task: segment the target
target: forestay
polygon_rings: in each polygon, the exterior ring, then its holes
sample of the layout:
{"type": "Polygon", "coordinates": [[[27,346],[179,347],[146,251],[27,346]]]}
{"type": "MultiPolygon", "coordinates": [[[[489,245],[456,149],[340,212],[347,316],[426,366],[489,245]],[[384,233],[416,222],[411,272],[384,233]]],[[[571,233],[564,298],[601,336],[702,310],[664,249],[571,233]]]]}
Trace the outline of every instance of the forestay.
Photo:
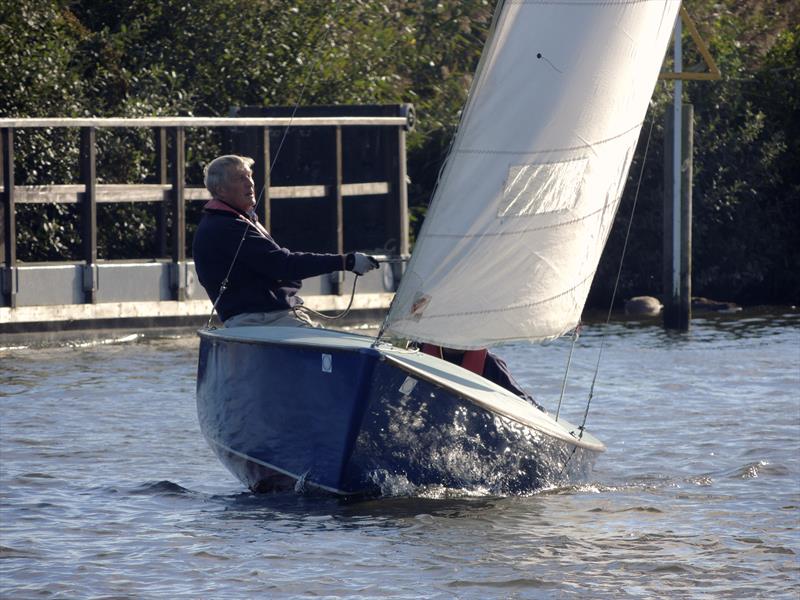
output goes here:
{"type": "Polygon", "coordinates": [[[407,270],[388,317],[387,328],[392,334],[456,348],[472,349],[520,339],[545,340],[561,336],[577,324],[614,218],[638,137],[680,5],[678,1],[650,0],[510,0],[500,3],[452,149],[407,270]]]}

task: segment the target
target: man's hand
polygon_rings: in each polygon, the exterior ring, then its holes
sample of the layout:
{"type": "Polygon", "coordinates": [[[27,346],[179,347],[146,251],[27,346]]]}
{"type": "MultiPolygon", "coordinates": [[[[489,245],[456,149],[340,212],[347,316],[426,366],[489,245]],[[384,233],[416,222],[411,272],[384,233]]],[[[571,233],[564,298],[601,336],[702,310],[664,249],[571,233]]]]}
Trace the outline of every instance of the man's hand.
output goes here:
{"type": "Polygon", "coordinates": [[[346,256],[346,269],[355,273],[360,276],[379,267],[379,263],[374,257],[358,252],[350,253],[346,256]]]}

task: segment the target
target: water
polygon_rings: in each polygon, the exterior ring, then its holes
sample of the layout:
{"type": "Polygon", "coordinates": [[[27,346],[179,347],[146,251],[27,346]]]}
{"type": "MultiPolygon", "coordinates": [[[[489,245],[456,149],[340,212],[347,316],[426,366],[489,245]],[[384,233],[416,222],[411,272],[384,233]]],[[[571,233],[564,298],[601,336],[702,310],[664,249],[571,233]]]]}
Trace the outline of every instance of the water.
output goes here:
{"type": "MultiPolygon", "coordinates": [[[[798,598],[800,578],[800,315],[791,313],[694,320],[691,334],[674,336],[647,322],[589,326],[578,343],[562,415],[579,423],[603,338],[603,359],[588,422],[591,430],[608,444],[589,483],[523,497],[481,497],[450,490],[417,490],[414,497],[394,497],[358,502],[292,494],[258,496],[248,493],[216,460],[199,433],[194,410],[195,338],[137,340],[105,345],[1,351],[0,360],[0,596],[4,598],[667,598],[798,598]]],[[[568,349],[566,340],[542,347],[519,344],[499,349],[516,374],[554,412],[568,349]]]]}

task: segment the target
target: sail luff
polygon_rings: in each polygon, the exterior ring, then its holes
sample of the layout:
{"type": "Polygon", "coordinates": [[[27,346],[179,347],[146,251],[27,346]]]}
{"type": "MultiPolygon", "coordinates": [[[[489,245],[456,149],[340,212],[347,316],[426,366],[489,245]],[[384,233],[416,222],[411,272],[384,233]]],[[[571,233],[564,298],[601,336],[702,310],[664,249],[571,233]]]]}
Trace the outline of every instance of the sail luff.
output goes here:
{"type": "Polygon", "coordinates": [[[468,350],[519,339],[544,340],[563,335],[577,323],[610,230],[679,3],[671,0],[622,0],[613,3],[587,0],[510,1],[500,5],[453,146],[409,265],[386,322],[394,334],[468,350]]]}

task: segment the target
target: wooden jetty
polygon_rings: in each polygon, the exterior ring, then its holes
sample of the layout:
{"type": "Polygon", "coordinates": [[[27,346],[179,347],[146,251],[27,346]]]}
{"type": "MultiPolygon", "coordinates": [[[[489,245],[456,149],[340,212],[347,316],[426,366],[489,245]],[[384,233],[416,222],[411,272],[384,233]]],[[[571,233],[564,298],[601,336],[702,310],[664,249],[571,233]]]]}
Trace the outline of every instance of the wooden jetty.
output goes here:
{"type": "MultiPolygon", "coordinates": [[[[280,243],[297,250],[328,252],[367,251],[393,259],[360,280],[352,309],[359,318],[374,317],[387,309],[402,272],[402,261],[408,257],[405,133],[413,126],[414,114],[410,105],[281,108],[241,107],[227,117],[84,118],[78,119],[0,118],[2,184],[0,263],[0,347],[112,331],[197,327],[206,322],[212,307],[196,278],[187,235],[187,208],[210,199],[201,182],[186,182],[186,129],[209,128],[221,133],[222,152],[252,156],[257,193],[264,189],[258,216],[280,243]],[[79,204],[80,259],[45,263],[17,260],[17,205],[46,203],[79,204]],[[32,128],[47,129],[79,128],[80,182],[55,185],[15,185],[15,131],[32,128]],[[143,259],[112,260],[98,254],[97,206],[104,203],[156,203],[157,255],[143,259]],[[154,137],[153,183],[98,183],[96,131],[104,128],[148,128],[154,137]]],[[[349,303],[353,274],[313,278],[304,283],[303,296],[310,307],[320,311],[340,311],[349,303]]]]}

